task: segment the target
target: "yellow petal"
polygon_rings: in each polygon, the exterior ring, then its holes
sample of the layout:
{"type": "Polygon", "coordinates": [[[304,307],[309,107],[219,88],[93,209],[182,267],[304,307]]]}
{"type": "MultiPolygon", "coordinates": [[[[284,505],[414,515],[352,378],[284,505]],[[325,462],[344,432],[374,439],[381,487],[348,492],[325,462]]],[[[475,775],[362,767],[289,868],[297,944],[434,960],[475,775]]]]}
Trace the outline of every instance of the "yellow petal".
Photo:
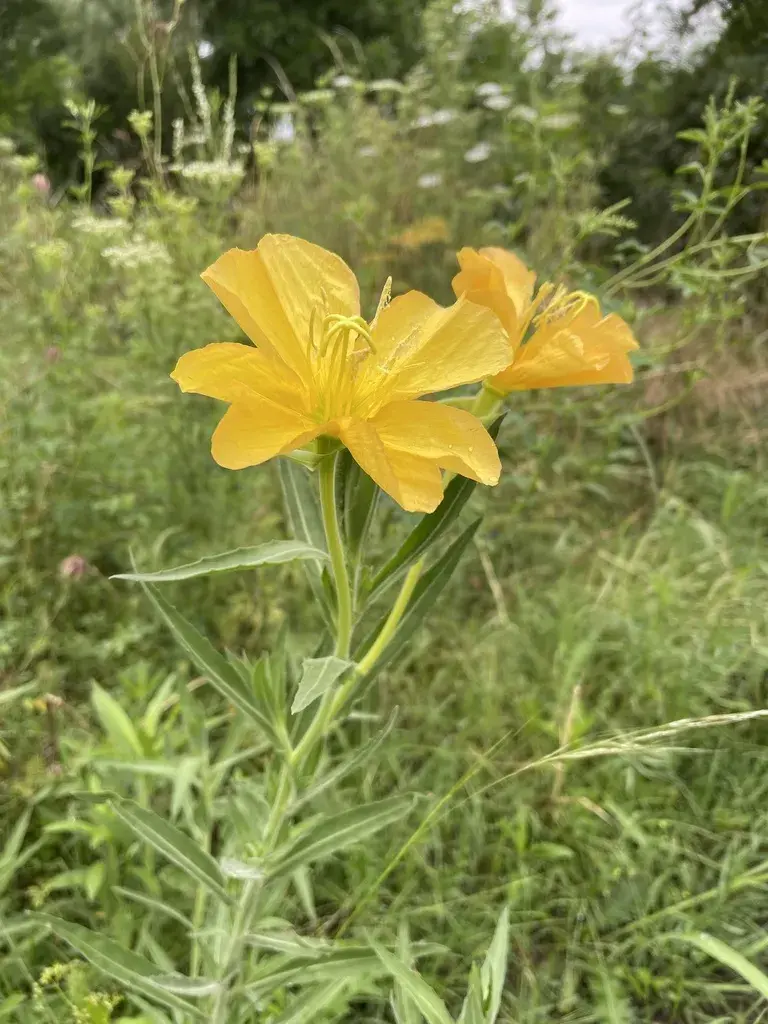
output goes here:
{"type": "Polygon", "coordinates": [[[447,309],[438,308],[412,332],[399,354],[396,349],[385,372],[389,379],[386,390],[386,401],[414,398],[481,380],[498,372],[510,363],[510,342],[497,316],[488,309],[462,298],[447,309]]]}
{"type": "Polygon", "coordinates": [[[495,485],[499,479],[501,467],[495,444],[479,420],[468,412],[453,407],[425,401],[402,401],[389,404],[371,421],[386,448],[428,459],[442,467],[488,485],[495,485]]]}
{"type": "Polygon", "coordinates": [[[519,345],[527,322],[533,291],[535,277],[516,256],[499,248],[486,248],[479,251],[465,247],[457,255],[461,270],[453,279],[453,289],[457,296],[465,295],[471,301],[490,309],[498,316],[507,332],[513,349],[519,345]]]}
{"type": "Polygon", "coordinates": [[[502,392],[531,389],[609,383],[631,383],[634,373],[626,353],[638,347],[630,328],[621,318],[612,314],[600,320],[596,305],[592,303],[574,317],[544,324],[517,353],[514,361],[508,369],[491,380],[491,385],[502,392]]]}
{"type": "Polygon", "coordinates": [[[358,419],[346,419],[339,422],[339,436],[361,468],[385,491],[408,512],[431,512],[438,506],[443,496],[441,473],[436,464],[425,458],[386,447],[372,424],[358,419]]]}
{"type": "Polygon", "coordinates": [[[212,443],[212,456],[218,464],[229,469],[239,469],[260,464],[277,455],[291,451],[305,444],[320,434],[322,428],[308,418],[266,402],[258,403],[241,402],[230,406],[213,434],[212,443]]]}
{"type": "Polygon", "coordinates": [[[257,250],[248,251],[233,249],[224,254],[201,275],[243,330],[255,344],[278,356],[305,380],[309,373],[308,351],[310,318],[314,308],[320,321],[328,312],[353,316],[359,314],[359,291],[354,275],[339,257],[315,245],[287,235],[266,235],[260,242],[257,250]]]}
{"type": "Polygon", "coordinates": [[[507,292],[514,303],[519,315],[522,316],[531,303],[533,296],[536,274],[528,269],[522,261],[514,254],[504,249],[497,247],[485,247],[480,250],[480,254],[489,259],[501,270],[507,292]]]}
{"type": "Polygon", "coordinates": [[[358,283],[352,271],[339,256],[305,240],[287,235],[266,235],[260,241],[258,250],[276,295],[295,335],[302,340],[305,350],[309,342],[310,326],[313,314],[321,318],[328,314],[339,314],[349,317],[360,316],[360,300],[358,283]]]}
{"type": "Polygon", "coordinates": [[[193,392],[228,402],[262,398],[301,412],[306,411],[307,396],[302,382],[285,364],[250,346],[234,343],[214,343],[186,353],[180,357],[171,376],[184,392],[193,392]]]}

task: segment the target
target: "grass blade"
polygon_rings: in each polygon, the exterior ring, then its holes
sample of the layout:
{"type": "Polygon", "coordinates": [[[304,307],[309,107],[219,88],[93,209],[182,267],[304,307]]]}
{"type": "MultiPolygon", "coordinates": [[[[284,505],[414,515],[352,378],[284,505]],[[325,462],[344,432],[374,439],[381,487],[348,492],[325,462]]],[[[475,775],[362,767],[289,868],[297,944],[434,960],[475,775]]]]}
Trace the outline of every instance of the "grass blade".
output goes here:
{"type": "Polygon", "coordinates": [[[677,934],[674,938],[694,946],[738,974],[767,1000],[768,998],[768,976],[743,955],[721,940],[705,932],[677,934]]]}

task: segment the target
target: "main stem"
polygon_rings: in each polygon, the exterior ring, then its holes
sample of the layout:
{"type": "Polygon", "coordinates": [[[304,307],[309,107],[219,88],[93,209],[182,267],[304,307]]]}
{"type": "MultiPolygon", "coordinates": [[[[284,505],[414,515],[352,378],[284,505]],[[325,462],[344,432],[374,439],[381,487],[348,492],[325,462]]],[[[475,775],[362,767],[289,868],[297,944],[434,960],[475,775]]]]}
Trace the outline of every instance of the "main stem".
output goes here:
{"type": "Polygon", "coordinates": [[[352,630],[352,598],[343,542],[339,525],[335,494],[336,472],[338,453],[326,455],[319,467],[319,485],[322,514],[335,588],[337,608],[335,653],[337,657],[347,659],[349,655],[352,630]]]}

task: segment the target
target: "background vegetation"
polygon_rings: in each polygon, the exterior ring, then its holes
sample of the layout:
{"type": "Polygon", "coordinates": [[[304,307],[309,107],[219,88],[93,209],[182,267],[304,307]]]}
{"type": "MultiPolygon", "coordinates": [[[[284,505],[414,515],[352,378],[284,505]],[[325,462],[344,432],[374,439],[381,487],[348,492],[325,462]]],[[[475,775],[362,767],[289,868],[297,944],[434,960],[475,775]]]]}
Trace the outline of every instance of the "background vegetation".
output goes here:
{"type": "MultiPolygon", "coordinates": [[[[486,523],[460,575],[398,668],[382,676],[348,727],[366,735],[398,705],[401,716],[374,766],[348,787],[349,800],[413,791],[423,794],[422,812],[288,893],[286,915],[308,936],[373,934],[390,943],[404,920],[415,939],[441,944],[419,967],[457,1010],[469,962],[485,948],[502,904],[511,906],[511,965],[500,1019],[506,1022],[757,1021],[764,1011],[768,861],[762,721],[639,738],[633,731],[680,719],[756,714],[768,704],[765,286],[765,13],[760,2],[724,6],[722,34],[682,65],[649,53],[633,67],[576,52],[536,4],[510,24],[489,7],[357,4],[253,5],[188,1],[175,7],[6,0],[0,18],[0,462],[0,1020],[168,1021],[77,961],[26,911],[38,908],[92,927],[154,959],[179,946],[173,915],[194,913],[175,870],[153,861],[105,806],[84,801],[83,792],[110,789],[210,830],[254,812],[248,786],[263,768],[245,730],[233,750],[220,749],[227,709],[212,701],[137,593],[108,579],[129,566],[172,564],[287,532],[274,467],[229,474],[209,459],[214,403],[179,398],[167,374],[181,351],[237,333],[197,275],[228,245],[252,246],[265,230],[293,232],[340,252],[359,272],[369,309],[386,276],[448,300],[457,247],[492,243],[517,248],[541,273],[595,289],[632,321],[642,346],[632,388],[520,394],[500,438],[506,469],[500,487],[479,497],[486,523]],[[622,286],[623,268],[690,221],[634,288],[622,286]],[[210,766],[222,762],[224,789],[210,798],[210,766]],[[574,760],[545,761],[563,743],[574,760]]],[[[177,587],[186,609],[222,647],[255,655],[291,636],[291,649],[305,654],[317,629],[301,573],[272,567],[177,587]]],[[[356,1001],[341,992],[327,1020],[389,1020],[386,987],[373,984],[356,1001]]],[[[407,515],[387,505],[380,527],[382,547],[405,530],[407,515]]],[[[263,1020],[288,1019],[285,990],[274,995],[263,1020]]]]}

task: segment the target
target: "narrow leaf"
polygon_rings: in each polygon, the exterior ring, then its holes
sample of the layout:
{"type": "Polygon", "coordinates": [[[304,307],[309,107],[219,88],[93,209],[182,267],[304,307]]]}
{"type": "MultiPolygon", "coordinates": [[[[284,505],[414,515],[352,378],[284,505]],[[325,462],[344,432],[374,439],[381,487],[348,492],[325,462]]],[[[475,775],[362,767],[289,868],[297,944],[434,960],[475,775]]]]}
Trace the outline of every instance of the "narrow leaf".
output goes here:
{"type": "Polygon", "coordinates": [[[312,959],[316,959],[328,954],[332,948],[327,941],[302,936],[287,928],[280,931],[262,930],[248,933],[246,940],[247,944],[255,948],[269,950],[273,952],[312,959]]]}
{"type": "Polygon", "coordinates": [[[360,842],[408,814],[414,805],[413,797],[398,796],[362,805],[322,819],[302,832],[299,836],[276,851],[271,861],[267,866],[267,873],[274,878],[283,877],[303,865],[328,856],[350,846],[360,842]]]}
{"type": "Polygon", "coordinates": [[[209,996],[216,993],[221,987],[217,981],[200,977],[192,978],[179,974],[171,973],[172,974],[159,975],[153,979],[153,984],[167,992],[173,993],[191,998],[197,998],[209,996]]]}
{"type": "Polygon", "coordinates": [[[267,959],[260,963],[251,976],[244,990],[250,995],[262,997],[271,992],[293,984],[301,986],[327,982],[337,979],[353,981],[363,976],[374,977],[385,973],[380,961],[368,947],[347,947],[333,950],[325,957],[313,960],[306,957],[278,956],[267,959]]]}
{"type": "MultiPolygon", "coordinates": [[[[337,1011],[334,1019],[338,1019],[339,1008],[338,1001],[345,992],[348,997],[361,987],[359,978],[356,982],[346,978],[342,978],[318,987],[309,992],[304,994],[291,1005],[287,1012],[275,1020],[275,1024],[314,1024],[319,1020],[330,1020],[327,1014],[332,1007],[337,1011]]],[[[344,1001],[345,1009],[349,998],[344,1001]]]]}
{"type": "Polygon", "coordinates": [[[70,945],[96,967],[123,985],[130,991],[140,993],[172,1009],[180,1010],[198,1019],[207,1019],[206,1015],[193,1004],[172,992],[165,990],[157,984],[157,979],[163,977],[163,972],[154,964],[110,939],[83,926],[72,924],[46,914],[34,914],[35,919],[50,926],[53,932],[70,945]]]}
{"type": "MultiPolygon", "coordinates": [[[[277,463],[286,514],[293,535],[299,540],[314,548],[324,549],[325,539],[318,499],[315,489],[309,484],[309,471],[287,459],[278,459],[277,463]]],[[[329,626],[333,626],[332,606],[328,602],[323,588],[320,564],[316,562],[305,562],[305,569],[314,594],[329,626]]]]}
{"type": "Polygon", "coordinates": [[[393,978],[399,983],[412,999],[429,1024],[454,1024],[442,999],[423,979],[416,971],[402,963],[399,959],[378,944],[372,943],[372,947],[376,954],[393,978]]]}
{"type": "MultiPolygon", "coordinates": [[[[407,609],[386,649],[373,667],[372,672],[377,672],[394,662],[400,654],[414,632],[432,608],[455,570],[465,550],[472,540],[480,524],[479,518],[467,527],[420,580],[415,588],[407,609]]],[[[358,662],[384,625],[387,616],[384,615],[355,653],[358,662]]]]}
{"type": "MultiPolygon", "coordinates": [[[[373,601],[431,546],[443,536],[456,520],[472,495],[477,485],[476,481],[457,475],[447,487],[442,501],[435,511],[422,517],[398,550],[373,579],[368,601],[373,601]]],[[[502,414],[489,429],[489,433],[496,440],[504,417],[502,414]]]]}
{"type": "MultiPolygon", "coordinates": [[[[480,971],[475,963],[471,969],[468,990],[459,1019],[459,1024],[486,1024],[486,1018],[483,1007],[483,986],[480,971]]],[[[494,1020],[490,1016],[487,1021],[494,1020]]]]}
{"type": "Polygon", "coordinates": [[[114,575],[110,578],[153,583],[179,581],[215,573],[227,572],[269,564],[279,564],[297,560],[307,560],[324,561],[329,557],[324,550],[298,540],[268,542],[258,546],[240,548],[217,555],[204,557],[194,562],[169,569],[145,573],[126,573],[114,575]]]}
{"type": "Polygon", "coordinates": [[[494,1024],[499,1013],[506,979],[509,933],[509,908],[505,906],[500,916],[484,963],[481,971],[482,989],[484,996],[484,1003],[487,1008],[486,1024],[494,1024]]]}
{"type": "Polygon", "coordinates": [[[291,709],[294,714],[301,711],[315,700],[324,695],[329,688],[336,682],[339,677],[351,667],[353,663],[333,656],[319,658],[305,659],[302,668],[302,674],[297,691],[291,709]]]}
{"type": "Polygon", "coordinates": [[[227,902],[232,901],[224,886],[224,878],[215,860],[186,834],[153,812],[129,800],[114,801],[111,805],[117,817],[139,837],[165,856],[187,874],[227,902]]]}
{"type": "Polygon", "coordinates": [[[142,584],[148,596],[182,648],[205,676],[227,701],[257,724],[274,744],[278,745],[279,741],[270,722],[243,678],[234,666],[167,601],[151,586],[142,584]]]}
{"type": "Polygon", "coordinates": [[[194,925],[188,918],[175,908],[161,901],[134,890],[115,885],[111,887],[113,892],[141,905],[148,909],[170,917],[176,920],[186,929],[190,931],[194,930],[194,925]]]}
{"type": "Polygon", "coordinates": [[[351,757],[342,759],[336,768],[320,778],[302,794],[292,806],[291,811],[294,813],[325,791],[336,786],[343,778],[367,762],[383,743],[392,730],[396,721],[399,709],[394,707],[386,724],[371,740],[359,747],[351,757]]]}
{"type": "Polygon", "coordinates": [[[144,751],[137,732],[129,716],[119,703],[95,682],[92,687],[91,701],[98,718],[112,745],[122,756],[143,758],[144,751]]]}
{"type": "Polygon", "coordinates": [[[348,550],[353,558],[357,556],[363,546],[374,517],[380,491],[376,484],[358,465],[346,449],[342,456],[345,471],[343,477],[344,484],[343,511],[344,532],[348,550]]]}
{"type": "Polygon", "coordinates": [[[691,944],[738,974],[749,984],[766,999],[768,999],[768,976],[743,955],[721,940],[705,932],[677,934],[674,938],[691,944]]]}
{"type": "Polygon", "coordinates": [[[10,703],[26,695],[35,691],[38,687],[38,683],[35,681],[0,691],[0,706],[10,703]]]}

